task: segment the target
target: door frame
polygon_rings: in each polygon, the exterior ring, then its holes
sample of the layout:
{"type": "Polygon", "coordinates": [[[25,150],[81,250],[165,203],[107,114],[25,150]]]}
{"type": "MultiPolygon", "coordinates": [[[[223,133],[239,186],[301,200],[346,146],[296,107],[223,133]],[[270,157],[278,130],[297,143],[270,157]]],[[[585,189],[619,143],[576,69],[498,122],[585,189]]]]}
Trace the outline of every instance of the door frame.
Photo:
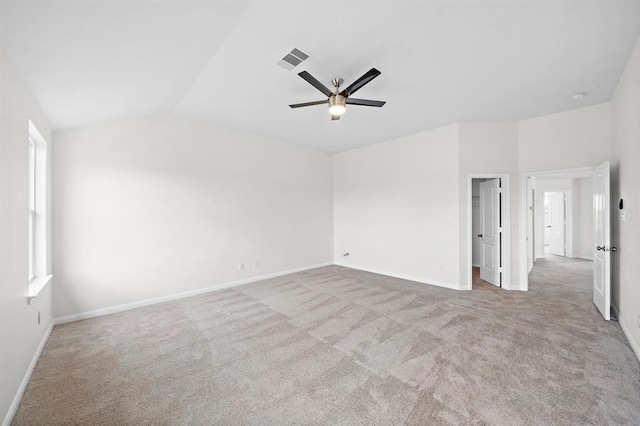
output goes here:
{"type": "Polygon", "coordinates": [[[501,287],[507,290],[511,290],[511,228],[510,205],[510,174],[467,174],[467,251],[466,280],[463,279],[461,290],[472,290],[472,276],[473,270],[472,259],[473,234],[472,229],[472,179],[501,179],[501,192],[502,196],[501,200],[502,234],[502,247],[500,256],[502,268],[502,280],[501,287]]]}
{"type": "Polygon", "coordinates": [[[527,194],[526,195],[525,213],[527,217],[525,241],[526,247],[526,251],[527,273],[531,271],[534,265],[536,259],[535,252],[536,243],[535,232],[536,210],[536,188],[532,184],[530,187],[530,178],[527,178],[526,185],[527,194]],[[529,195],[531,196],[529,206],[529,195]],[[531,190],[529,194],[529,188],[531,190]],[[530,216],[530,222],[528,221],[530,216]],[[530,247],[532,251],[529,251],[530,247]],[[531,213],[529,217],[529,212],[531,213]]]}
{"type": "MultiPolygon", "coordinates": [[[[521,207],[520,234],[523,238],[520,238],[520,289],[523,291],[528,291],[528,278],[527,255],[528,219],[527,208],[528,210],[527,193],[529,186],[530,177],[551,176],[556,176],[561,179],[567,179],[571,178],[575,179],[577,175],[584,175],[583,177],[592,176],[597,166],[591,166],[578,168],[551,170],[534,172],[523,172],[521,175],[521,207]]],[[[535,258],[535,247],[534,249],[534,260],[535,258]]]]}

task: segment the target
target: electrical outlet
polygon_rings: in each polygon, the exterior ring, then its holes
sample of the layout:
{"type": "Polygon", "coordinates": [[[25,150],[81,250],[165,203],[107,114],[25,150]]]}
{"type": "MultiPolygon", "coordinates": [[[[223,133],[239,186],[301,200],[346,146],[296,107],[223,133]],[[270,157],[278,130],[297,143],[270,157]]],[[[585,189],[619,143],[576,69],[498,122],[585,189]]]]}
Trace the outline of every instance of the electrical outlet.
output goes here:
{"type": "Polygon", "coordinates": [[[243,271],[245,266],[244,264],[243,262],[242,262],[238,264],[238,270],[242,271],[242,269],[243,271]]]}
{"type": "Polygon", "coordinates": [[[259,265],[259,264],[258,260],[253,260],[253,268],[257,268],[259,265]]]}

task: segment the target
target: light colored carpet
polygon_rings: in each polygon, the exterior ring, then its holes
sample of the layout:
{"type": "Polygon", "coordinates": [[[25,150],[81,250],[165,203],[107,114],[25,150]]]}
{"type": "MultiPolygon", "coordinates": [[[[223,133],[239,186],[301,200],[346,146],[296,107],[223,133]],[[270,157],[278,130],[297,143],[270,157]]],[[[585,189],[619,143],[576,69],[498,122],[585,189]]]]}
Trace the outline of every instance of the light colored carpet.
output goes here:
{"type": "Polygon", "coordinates": [[[640,424],[640,366],[617,323],[603,321],[591,301],[591,262],[541,260],[530,276],[530,292],[510,292],[481,283],[473,291],[459,292],[334,266],[263,281],[240,287],[55,327],[36,369],[14,420],[14,425],[139,425],[143,424],[300,425],[494,424],[503,425],[640,424]]]}

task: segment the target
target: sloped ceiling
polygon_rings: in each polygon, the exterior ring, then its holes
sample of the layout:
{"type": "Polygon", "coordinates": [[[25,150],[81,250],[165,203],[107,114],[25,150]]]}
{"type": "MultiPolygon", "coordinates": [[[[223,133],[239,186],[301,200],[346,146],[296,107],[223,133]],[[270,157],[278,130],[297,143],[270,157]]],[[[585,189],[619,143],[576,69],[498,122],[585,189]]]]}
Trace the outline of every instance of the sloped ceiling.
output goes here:
{"type": "Polygon", "coordinates": [[[0,44],[27,84],[56,130],[161,113],[173,112],[329,152],[339,152],[460,121],[518,120],[609,101],[640,31],[640,0],[483,0],[363,1],[227,0],[205,1],[183,0],[102,0],[86,1],[34,0],[30,1],[0,0],[0,44]],[[321,94],[296,74],[305,69],[329,87],[333,77],[342,77],[347,85],[373,66],[383,73],[360,91],[356,97],[388,101],[382,109],[350,106],[340,121],[330,121],[326,106],[290,109],[287,104],[323,99],[321,94]],[[310,54],[309,60],[290,72],[275,63],[294,46],[310,54]],[[571,100],[572,93],[588,92],[582,100],[571,100]]]}

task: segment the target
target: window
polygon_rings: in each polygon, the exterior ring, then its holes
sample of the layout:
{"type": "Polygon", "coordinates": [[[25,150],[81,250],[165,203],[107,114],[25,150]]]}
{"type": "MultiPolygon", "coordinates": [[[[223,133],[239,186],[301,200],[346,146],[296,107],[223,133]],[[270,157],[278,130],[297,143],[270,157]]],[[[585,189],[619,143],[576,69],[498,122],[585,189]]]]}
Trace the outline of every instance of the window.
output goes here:
{"type": "Polygon", "coordinates": [[[28,202],[29,206],[28,215],[28,237],[29,257],[28,261],[29,271],[29,281],[32,281],[35,277],[35,238],[36,202],[35,204],[36,190],[35,186],[37,171],[35,165],[36,152],[35,141],[29,136],[29,187],[28,202]]]}
{"type": "Polygon", "coordinates": [[[46,192],[47,184],[46,172],[47,160],[47,144],[31,121],[29,121],[28,156],[28,249],[28,297],[29,304],[52,278],[47,272],[47,196],[46,192]]]}

